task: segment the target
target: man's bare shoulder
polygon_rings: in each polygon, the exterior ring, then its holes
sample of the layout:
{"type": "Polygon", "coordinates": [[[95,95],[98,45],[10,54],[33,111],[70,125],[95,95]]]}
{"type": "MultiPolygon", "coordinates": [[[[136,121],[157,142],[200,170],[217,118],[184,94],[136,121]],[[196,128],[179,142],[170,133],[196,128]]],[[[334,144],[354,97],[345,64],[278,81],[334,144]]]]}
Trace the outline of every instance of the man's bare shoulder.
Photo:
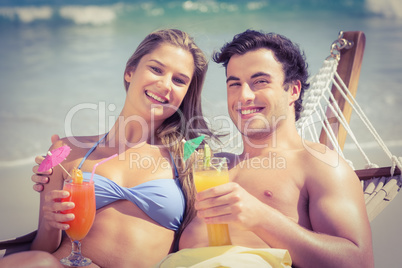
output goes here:
{"type": "Polygon", "coordinates": [[[308,141],[304,143],[305,147],[302,153],[302,163],[306,168],[306,181],[312,188],[320,188],[319,186],[325,188],[336,187],[341,188],[346,187],[351,184],[354,184],[359,181],[357,175],[343,157],[333,150],[322,144],[308,141]]]}
{"type": "Polygon", "coordinates": [[[227,160],[229,170],[230,169],[234,167],[239,157],[239,155],[227,152],[218,152],[220,153],[216,153],[215,156],[220,157],[225,157],[227,160]]]}
{"type": "Polygon", "coordinates": [[[327,147],[326,145],[319,143],[308,141],[303,141],[303,150],[301,150],[301,154],[300,158],[307,164],[311,165],[315,167],[329,168],[333,168],[339,165],[342,157],[335,151],[327,147]]]}

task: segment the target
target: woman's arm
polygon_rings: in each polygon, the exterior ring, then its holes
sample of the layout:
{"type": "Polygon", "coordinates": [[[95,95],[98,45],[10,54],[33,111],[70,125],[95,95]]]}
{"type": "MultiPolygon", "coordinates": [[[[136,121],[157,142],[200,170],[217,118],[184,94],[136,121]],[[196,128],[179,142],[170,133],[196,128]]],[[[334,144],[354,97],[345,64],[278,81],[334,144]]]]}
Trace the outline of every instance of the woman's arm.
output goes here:
{"type": "MultiPolygon", "coordinates": [[[[34,161],[38,164],[34,166],[32,170],[35,174],[31,176],[31,180],[36,184],[33,185],[33,189],[38,192],[39,192],[43,191],[44,187],[44,185],[48,183],[49,179],[49,177],[52,173],[54,169],[50,169],[46,171],[42,172],[38,172],[39,165],[41,164],[45,157],[41,156],[37,156],[34,161]]],[[[54,144],[61,139],[60,138],[57,134],[55,134],[51,136],[51,143],[54,144]]]]}
{"type": "MultiPolygon", "coordinates": [[[[61,214],[60,212],[71,208],[75,205],[70,202],[60,202],[62,198],[68,197],[69,193],[62,190],[64,180],[67,176],[63,170],[57,166],[53,168],[53,172],[49,177],[49,182],[41,193],[40,196],[40,207],[38,229],[37,235],[34,240],[30,248],[36,250],[41,250],[49,252],[54,252],[59,246],[61,241],[62,231],[68,229],[69,225],[67,224],[63,224],[63,222],[70,221],[74,218],[74,214],[61,214]]],[[[52,146],[49,150],[57,148],[64,144],[61,140],[52,145],[52,146]]]]}

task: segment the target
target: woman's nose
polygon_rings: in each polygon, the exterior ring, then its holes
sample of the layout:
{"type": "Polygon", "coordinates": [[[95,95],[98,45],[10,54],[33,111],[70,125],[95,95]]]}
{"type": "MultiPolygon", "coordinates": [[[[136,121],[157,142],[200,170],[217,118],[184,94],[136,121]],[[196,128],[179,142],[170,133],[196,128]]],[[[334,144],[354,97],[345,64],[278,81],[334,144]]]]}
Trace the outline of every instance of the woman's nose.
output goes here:
{"type": "Polygon", "coordinates": [[[157,83],[158,88],[166,92],[167,92],[171,91],[171,87],[172,85],[171,81],[171,77],[167,75],[163,75],[165,76],[161,76],[157,83]]]}

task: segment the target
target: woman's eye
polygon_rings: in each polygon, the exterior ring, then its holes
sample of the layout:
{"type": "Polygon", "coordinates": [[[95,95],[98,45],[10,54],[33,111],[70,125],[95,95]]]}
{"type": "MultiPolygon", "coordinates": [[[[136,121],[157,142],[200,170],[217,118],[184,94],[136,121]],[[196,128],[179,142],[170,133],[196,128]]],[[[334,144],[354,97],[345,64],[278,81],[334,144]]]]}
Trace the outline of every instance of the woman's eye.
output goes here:
{"type": "Polygon", "coordinates": [[[152,66],[149,67],[155,72],[158,73],[162,73],[162,70],[160,68],[152,66]]]}
{"type": "Polygon", "coordinates": [[[174,78],[173,80],[178,83],[181,84],[186,84],[185,81],[179,78],[174,78]]]}

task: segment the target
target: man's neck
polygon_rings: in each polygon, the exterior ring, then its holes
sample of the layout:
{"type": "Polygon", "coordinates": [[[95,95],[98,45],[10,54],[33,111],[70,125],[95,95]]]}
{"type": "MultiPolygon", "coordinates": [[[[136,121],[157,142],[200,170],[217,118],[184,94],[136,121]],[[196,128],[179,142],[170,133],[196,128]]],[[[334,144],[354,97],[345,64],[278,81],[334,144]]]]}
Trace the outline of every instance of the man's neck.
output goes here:
{"type": "Polygon", "coordinates": [[[299,149],[302,144],[302,140],[296,129],[294,125],[286,124],[288,125],[283,125],[264,136],[262,135],[259,137],[247,137],[243,135],[242,137],[244,148],[242,156],[252,157],[256,156],[269,154],[271,152],[278,152],[286,150],[290,150],[299,149]]]}

